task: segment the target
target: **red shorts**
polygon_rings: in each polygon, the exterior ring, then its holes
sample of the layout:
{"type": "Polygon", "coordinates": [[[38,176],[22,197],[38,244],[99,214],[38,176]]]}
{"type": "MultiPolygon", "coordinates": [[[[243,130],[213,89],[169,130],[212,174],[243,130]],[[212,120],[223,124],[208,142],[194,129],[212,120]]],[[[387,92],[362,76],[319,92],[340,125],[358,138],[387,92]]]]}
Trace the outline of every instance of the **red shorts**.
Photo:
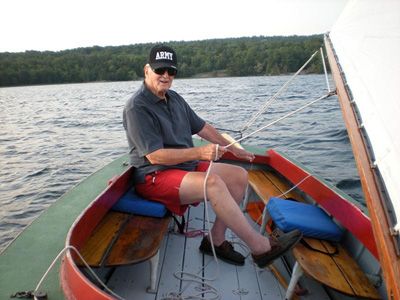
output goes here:
{"type": "MultiPolygon", "coordinates": [[[[145,176],[145,182],[136,185],[135,188],[138,194],[145,198],[163,203],[171,212],[180,216],[184,214],[188,207],[188,205],[180,205],[179,191],[181,183],[184,177],[189,171],[178,169],[166,169],[168,170],[157,171],[145,176]]],[[[207,161],[200,161],[195,171],[206,172],[210,163],[207,161]]]]}

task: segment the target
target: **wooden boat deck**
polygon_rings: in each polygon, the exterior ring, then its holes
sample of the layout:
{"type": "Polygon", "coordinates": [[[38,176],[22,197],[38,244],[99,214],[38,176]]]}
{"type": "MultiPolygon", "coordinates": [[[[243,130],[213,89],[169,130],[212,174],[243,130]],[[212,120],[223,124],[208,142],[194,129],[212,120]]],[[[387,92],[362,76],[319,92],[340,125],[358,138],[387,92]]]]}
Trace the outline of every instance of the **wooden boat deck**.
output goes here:
{"type": "MultiPolygon", "coordinates": [[[[217,277],[215,281],[207,282],[220,292],[221,299],[285,299],[285,290],[269,268],[265,269],[260,269],[254,265],[250,257],[246,257],[245,266],[233,266],[218,259],[219,271],[213,257],[206,255],[202,255],[198,249],[202,236],[189,237],[171,231],[165,236],[161,249],[159,270],[156,294],[147,293],[146,289],[149,284],[150,269],[148,261],[133,265],[117,268],[106,284],[120,296],[126,299],[164,299],[171,293],[183,292],[184,295],[197,295],[201,290],[201,284],[197,283],[180,282],[173,274],[180,271],[198,274],[207,278],[217,277]]],[[[204,213],[204,205],[202,203],[197,207],[190,208],[187,214],[188,231],[199,230],[206,228],[204,213]]],[[[305,277],[301,283],[303,287],[313,292],[305,297],[307,299],[330,299],[318,283],[305,277]]],[[[289,275],[282,260],[277,260],[274,265],[288,281],[289,275]]],[[[227,232],[227,239],[235,242],[239,242],[232,232],[227,232]]],[[[248,254],[247,250],[243,249],[239,245],[235,245],[235,249],[241,251],[244,255],[248,254]]],[[[209,210],[211,221],[215,215],[209,210]]],[[[204,295],[204,299],[209,299],[210,295],[204,295]]],[[[257,225],[251,221],[252,225],[257,225]]]]}

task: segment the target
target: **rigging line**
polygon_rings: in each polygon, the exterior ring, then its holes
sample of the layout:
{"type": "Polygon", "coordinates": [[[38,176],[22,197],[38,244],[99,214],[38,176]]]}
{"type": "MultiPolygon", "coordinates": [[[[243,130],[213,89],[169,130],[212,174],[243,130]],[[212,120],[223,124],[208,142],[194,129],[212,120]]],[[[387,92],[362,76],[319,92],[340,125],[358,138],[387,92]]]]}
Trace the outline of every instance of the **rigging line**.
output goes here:
{"type": "MultiPolygon", "coordinates": [[[[126,300],[114,292],[109,288],[107,286],[97,275],[93,270],[88,264],[77,249],[73,246],[71,245],[67,245],[61,250],[52,262],[40,280],[35,289],[34,292],[38,291],[44,280],[48,275],[48,274],[52,269],[57,261],[58,261],[62,254],[68,250],[72,250],[77,254],[91,274],[105,290],[115,297],[120,300],[126,300]]],[[[34,300],[38,300],[37,297],[34,296],[34,300]]]]}
{"type": "Polygon", "coordinates": [[[287,87],[297,76],[309,63],[315,56],[318,52],[319,51],[315,51],[311,56],[295,74],[272,96],[266,102],[250,119],[244,126],[240,131],[243,131],[249,128],[259,116],[263,113],[264,113],[271,103],[277,99],[278,95],[282,93],[287,87]]]}
{"type": "MultiPolygon", "coordinates": [[[[211,231],[210,221],[208,209],[207,188],[207,182],[213,165],[213,161],[210,161],[210,164],[207,171],[204,179],[203,188],[203,192],[204,200],[205,210],[207,225],[208,232],[213,255],[216,263],[217,265],[217,272],[215,276],[215,278],[209,279],[208,280],[212,281],[218,278],[219,276],[220,268],[219,270],[219,265],[213,241],[213,239],[211,231]]],[[[219,159],[218,154],[219,148],[219,144],[216,144],[216,151],[214,161],[216,161],[219,159]]]]}
{"type": "Polygon", "coordinates": [[[326,66],[325,59],[323,51],[323,49],[324,48],[320,47],[321,59],[322,59],[323,67],[325,75],[326,82],[328,90],[328,92],[331,92],[330,86],[329,82],[328,77],[326,66]]]}
{"type": "Polygon", "coordinates": [[[239,130],[228,129],[220,127],[215,127],[215,129],[219,130],[217,131],[222,131],[231,132],[237,134],[241,137],[242,137],[242,132],[239,130]]]}
{"type": "MultiPolygon", "coordinates": [[[[210,260],[195,274],[183,271],[178,271],[174,273],[173,272],[174,277],[180,281],[188,281],[187,285],[186,286],[182,288],[180,292],[176,294],[183,298],[189,297],[193,297],[189,295],[187,296],[183,295],[183,294],[188,287],[193,283],[198,283],[200,286],[203,285],[209,289],[209,290],[213,290],[216,296],[217,294],[219,298],[220,296],[217,289],[211,285],[205,282],[206,281],[211,281],[203,276],[197,275],[201,272],[203,272],[212,261],[213,260],[210,260]],[[183,276],[192,277],[190,278],[186,278],[183,276]]],[[[175,292],[170,292],[173,293],[175,292]]]]}
{"type": "Polygon", "coordinates": [[[307,104],[275,120],[260,128],[241,138],[223,147],[227,148],[235,144],[240,142],[245,139],[275,124],[282,120],[287,118],[304,109],[319,101],[327,98],[335,94],[333,93],[335,92],[331,92],[327,94],[315,100],[314,100],[307,104]]]}
{"type": "MultiPolygon", "coordinates": [[[[188,282],[179,293],[175,294],[183,299],[187,298],[183,294],[188,287],[189,287],[191,283],[199,283],[207,287],[210,290],[206,293],[212,293],[215,297],[210,299],[220,299],[220,296],[216,288],[209,284],[204,281],[214,281],[219,277],[220,271],[219,263],[216,255],[215,248],[211,231],[210,220],[208,209],[207,188],[207,183],[209,175],[213,165],[213,161],[210,161],[210,164],[208,168],[204,179],[203,186],[203,194],[205,210],[205,214],[207,226],[208,235],[209,237],[213,255],[213,257],[217,265],[216,274],[211,278],[207,278],[203,276],[199,276],[196,274],[181,271],[173,274],[178,280],[183,281],[188,281],[188,282]],[[184,278],[183,275],[195,278],[195,279],[184,278]],[[178,276],[179,273],[182,276],[178,276]]],[[[220,158],[218,156],[219,144],[216,144],[215,154],[214,161],[216,161],[220,158]]],[[[197,295],[190,295],[188,299],[197,299],[197,295]]],[[[207,267],[205,265],[198,273],[203,270],[207,267]]],[[[204,291],[200,294],[204,294],[204,291]]],[[[166,298],[167,300],[169,296],[166,298]]]]}
{"type": "Polygon", "coordinates": [[[273,196],[279,198],[280,198],[284,196],[296,188],[301,184],[307,179],[313,175],[311,174],[308,175],[292,187],[286,191],[277,196],[273,196]]]}

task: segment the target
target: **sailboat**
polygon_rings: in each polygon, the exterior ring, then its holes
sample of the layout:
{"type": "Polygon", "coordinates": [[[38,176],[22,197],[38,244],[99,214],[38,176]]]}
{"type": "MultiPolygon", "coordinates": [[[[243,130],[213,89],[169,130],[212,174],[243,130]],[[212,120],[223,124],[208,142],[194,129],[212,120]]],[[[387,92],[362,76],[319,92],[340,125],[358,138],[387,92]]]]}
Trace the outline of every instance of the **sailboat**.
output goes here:
{"type": "MultiPolygon", "coordinates": [[[[340,254],[331,249],[333,244],[324,240],[306,239],[312,246],[326,248],[318,251],[300,245],[266,269],[258,269],[248,257],[244,266],[233,266],[201,254],[197,249],[206,228],[205,206],[188,210],[183,234],[177,234],[172,221],[150,217],[150,224],[158,223],[157,230],[147,231],[143,239],[162,231],[162,240],[151,239],[158,245],[151,252],[138,254],[135,250],[145,248],[143,244],[126,244],[126,229],[139,227],[137,220],[147,222],[146,216],[114,210],[115,204],[132,191],[131,175],[133,170],[126,164],[127,156],[121,157],[90,176],[66,194],[31,224],[0,256],[0,298],[23,297],[42,299],[183,299],[193,296],[202,299],[345,299],[347,294],[353,298],[400,299],[398,242],[399,224],[399,188],[395,180],[400,178],[400,146],[395,134],[399,126],[396,118],[399,109],[394,90],[400,69],[400,59],[396,57],[400,47],[400,1],[350,1],[342,15],[326,38],[326,48],[360,175],[369,211],[369,217],[357,207],[349,196],[331,185],[298,162],[284,154],[274,150],[244,146],[257,155],[253,163],[243,162],[228,154],[221,158],[223,162],[239,165],[248,170],[250,186],[243,210],[257,229],[276,232],[270,221],[260,222],[262,210],[272,197],[295,198],[322,209],[331,221],[339,227],[343,235],[337,245],[340,254]],[[202,277],[217,277],[210,283],[203,278],[198,282],[180,280],[183,276],[181,272],[200,273],[202,277]],[[114,233],[105,225],[110,220],[116,220],[114,233]],[[148,260],[159,267],[149,268],[148,260]],[[99,256],[99,261],[88,261],[99,256]]],[[[204,142],[195,139],[196,146],[204,142]]],[[[229,237],[236,242],[234,234],[229,237]]]]}

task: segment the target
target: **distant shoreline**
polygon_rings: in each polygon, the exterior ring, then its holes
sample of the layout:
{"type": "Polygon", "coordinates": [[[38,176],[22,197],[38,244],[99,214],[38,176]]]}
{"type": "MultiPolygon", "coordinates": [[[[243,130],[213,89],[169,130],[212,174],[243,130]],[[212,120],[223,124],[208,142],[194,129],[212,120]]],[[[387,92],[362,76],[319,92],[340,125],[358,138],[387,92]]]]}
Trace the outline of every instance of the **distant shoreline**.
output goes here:
{"type": "MultiPolygon", "coordinates": [[[[178,54],[178,78],[240,77],[289,74],[297,71],[310,57],[316,51],[322,46],[322,35],[315,35],[311,36],[271,37],[251,37],[184,42],[172,42],[168,44],[174,48],[178,54]]],[[[0,53],[0,87],[70,83],[122,81],[139,80],[143,75],[143,67],[146,63],[149,50],[154,44],[138,44],[129,46],[80,48],[56,52],[49,52],[29,51],[22,53],[0,53]]],[[[306,73],[322,73],[323,69],[320,57],[317,55],[304,71],[306,73]]]]}
{"type": "MultiPolygon", "coordinates": [[[[222,78],[226,78],[233,77],[231,78],[250,77],[261,77],[266,76],[264,77],[277,76],[289,76],[295,73],[274,74],[258,75],[236,76],[224,75],[224,73],[216,71],[217,72],[212,72],[197,74],[191,77],[178,77],[174,80],[187,79],[203,79],[222,78]]],[[[126,82],[133,81],[131,82],[139,81],[143,81],[145,78],[138,78],[134,80],[105,81],[107,80],[98,81],[76,82],[51,83],[44,83],[25,85],[4,86],[0,86],[0,89],[5,88],[31,87],[35,87],[53,85],[71,85],[78,84],[103,83],[122,82],[126,82]]],[[[303,72],[298,75],[316,75],[322,73],[309,73],[303,72]]]]}

